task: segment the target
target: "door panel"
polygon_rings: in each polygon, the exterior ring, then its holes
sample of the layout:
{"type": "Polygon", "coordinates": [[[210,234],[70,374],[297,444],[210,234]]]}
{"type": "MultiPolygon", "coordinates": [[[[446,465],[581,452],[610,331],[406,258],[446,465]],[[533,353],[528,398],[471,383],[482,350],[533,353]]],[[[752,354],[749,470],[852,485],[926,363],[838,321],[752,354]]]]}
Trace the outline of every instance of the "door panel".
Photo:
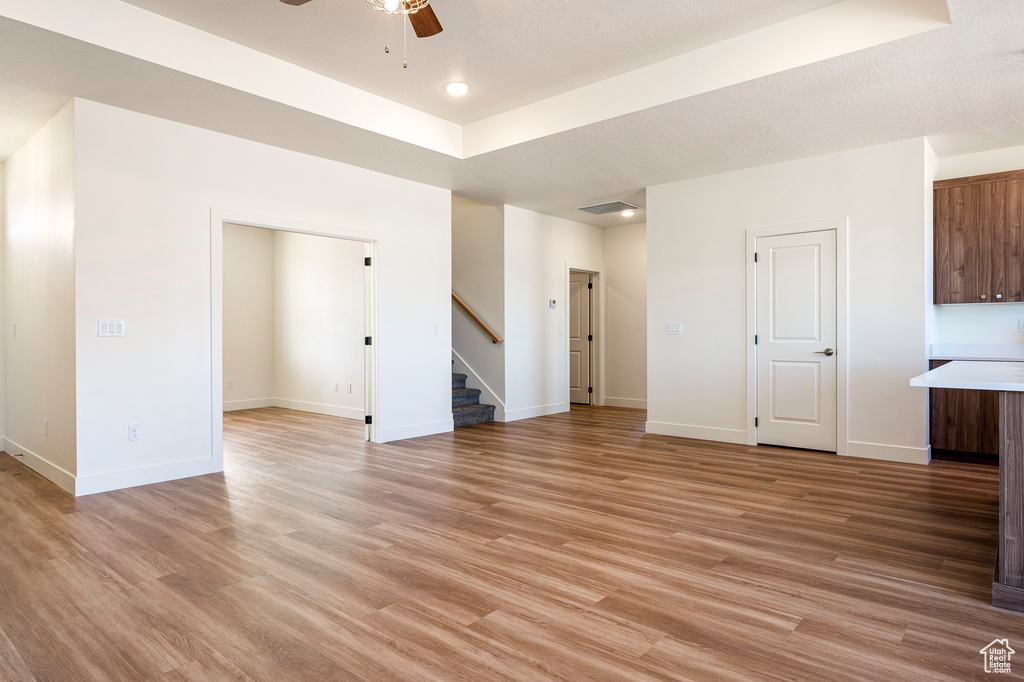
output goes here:
{"type": "Polygon", "coordinates": [[[791,341],[804,340],[818,342],[821,337],[819,274],[820,249],[818,244],[779,248],[771,251],[772,267],[775,274],[772,283],[772,298],[778,303],[771,308],[773,318],[771,330],[773,340],[778,341],[786,340],[791,341]]]}
{"type": "Polygon", "coordinates": [[[773,391],[771,398],[771,420],[776,421],[783,421],[816,424],[820,424],[820,412],[821,386],[820,367],[819,363],[789,362],[772,362],[772,373],[771,384],[773,391]]]}
{"type": "Polygon", "coordinates": [[[569,341],[569,360],[570,402],[580,404],[591,404],[590,388],[591,376],[591,343],[589,339],[591,332],[591,291],[589,287],[591,276],[585,273],[571,272],[570,277],[569,323],[568,327],[569,341]]]}
{"type": "Polygon", "coordinates": [[[846,349],[837,349],[836,298],[836,232],[826,231],[757,239],[757,385],[758,443],[831,451],[835,451],[837,443],[836,418],[837,356],[822,354],[827,348],[839,353],[846,349]]]}

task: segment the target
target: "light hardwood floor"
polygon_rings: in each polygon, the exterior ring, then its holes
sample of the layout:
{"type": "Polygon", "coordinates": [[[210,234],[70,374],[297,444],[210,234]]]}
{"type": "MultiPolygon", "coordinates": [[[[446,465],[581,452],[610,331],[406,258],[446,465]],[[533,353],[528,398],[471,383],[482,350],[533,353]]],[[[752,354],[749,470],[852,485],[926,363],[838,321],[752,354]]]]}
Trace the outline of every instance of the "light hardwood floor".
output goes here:
{"type": "Polygon", "coordinates": [[[927,467],[842,458],[817,453],[725,445],[643,435],[643,412],[610,408],[574,408],[571,413],[515,423],[474,426],[449,434],[381,446],[366,445],[357,422],[270,408],[225,415],[226,473],[74,499],[6,455],[0,455],[0,680],[406,680],[955,680],[984,678],[980,648],[999,636],[1021,652],[1016,675],[1024,674],[1024,616],[989,606],[997,526],[997,468],[940,461],[927,467]]]}

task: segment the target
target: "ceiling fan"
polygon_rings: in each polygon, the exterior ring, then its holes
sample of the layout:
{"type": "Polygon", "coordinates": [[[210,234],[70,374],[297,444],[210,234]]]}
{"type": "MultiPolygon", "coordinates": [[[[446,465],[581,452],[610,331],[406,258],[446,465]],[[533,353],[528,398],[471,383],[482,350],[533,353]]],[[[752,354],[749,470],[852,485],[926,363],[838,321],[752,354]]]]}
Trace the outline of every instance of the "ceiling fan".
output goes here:
{"type": "MultiPolygon", "coordinates": [[[[402,4],[405,8],[392,12],[392,8],[384,9],[384,3],[378,2],[371,2],[374,7],[390,13],[401,14],[407,14],[411,24],[417,36],[421,38],[433,36],[439,34],[443,29],[431,6],[422,0],[400,0],[394,3],[395,10],[402,4]],[[421,5],[418,9],[414,8],[417,4],[421,5]]],[[[294,6],[300,6],[311,0],[279,0],[283,3],[294,6]]]]}

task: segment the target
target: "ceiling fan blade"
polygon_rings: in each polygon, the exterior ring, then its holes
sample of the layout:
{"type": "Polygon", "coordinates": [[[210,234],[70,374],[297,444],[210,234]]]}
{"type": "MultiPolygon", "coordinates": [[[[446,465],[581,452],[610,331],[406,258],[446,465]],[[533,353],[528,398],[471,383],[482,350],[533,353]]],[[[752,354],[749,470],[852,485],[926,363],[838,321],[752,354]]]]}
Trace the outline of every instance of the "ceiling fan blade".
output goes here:
{"type": "Polygon", "coordinates": [[[311,0],[279,0],[282,2],[289,5],[295,6],[299,6],[305,4],[311,0]]]}
{"type": "Polygon", "coordinates": [[[432,6],[428,4],[413,14],[409,14],[408,16],[416,34],[420,38],[433,36],[443,31],[443,29],[433,10],[432,6]]]}

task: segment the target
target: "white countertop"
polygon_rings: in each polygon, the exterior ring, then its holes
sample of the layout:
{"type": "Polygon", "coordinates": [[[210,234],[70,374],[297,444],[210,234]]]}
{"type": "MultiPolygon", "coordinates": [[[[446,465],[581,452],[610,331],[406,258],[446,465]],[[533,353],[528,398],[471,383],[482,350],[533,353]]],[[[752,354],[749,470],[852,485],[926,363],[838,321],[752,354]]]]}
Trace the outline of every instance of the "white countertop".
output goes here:
{"type": "Polygon", "coordinates": [[[911,379],[909,385],[917,387],[1005,391],[1024,392],[1024,362],[954,361],[911,379]]]}
{"type": "Polygon", "coordinates": [[[1024,362],[1024,344],[934,344],[929,347],[929,358],[933,360],[963,360],[1024,362]]]}

